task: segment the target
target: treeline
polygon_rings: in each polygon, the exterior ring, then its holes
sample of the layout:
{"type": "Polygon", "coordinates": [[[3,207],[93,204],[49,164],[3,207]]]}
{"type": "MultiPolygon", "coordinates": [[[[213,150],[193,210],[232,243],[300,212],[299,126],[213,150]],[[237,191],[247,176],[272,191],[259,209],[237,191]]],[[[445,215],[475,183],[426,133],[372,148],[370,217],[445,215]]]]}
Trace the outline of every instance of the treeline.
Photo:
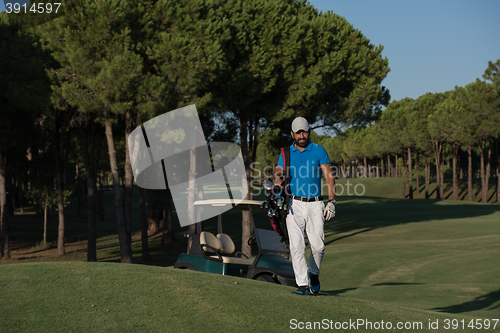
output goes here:
{"type": "MultiPolygon", "coordinates": [[[[29,16],[14,20],[6,12],[0,15],[0,198],[1,256],[9,257],[9,216],[28,198],[45,212],[53,205],[58,213],[58,254],[64,254],[65,206],[69,196],[80,193],[79,207],[87,209],[88,229],[88,261],[96,261],[96,220],[103,218],[102,192],[98,191],[111,178],[122,262],[131,262],[131,203],[134,184],[127,144],[131,131],[153,117],[186,105],[195,103],[208,141],[240,142],[250,187],[253,174],[250,165],[254,160],[263,129],[289,128],[290,120],[300,115],[329,127],[348,122],[359,125],[375,120],[380,108],[389,102],[389,92],[380,84],[389,71],[388,60],[381,56],[382,46],[377,47],[343,18],[331,12],[320,13],[305,1],[252,0],[197,1],[193,0],[99,1],[81,0],[72,2],[63,15],[45,23],[28,24],[29,16]]],[[[148,258],[147,234],[158,229],[158,224],[172,213],[169,191],[143,191],[139,188],[143,257],[148,258]]],[[[252,232],[249,213],[243,213],[243,253],[251,254],[246,240],[252,232]]]]}
{"type": "Polygon", "coordinates": [[[500,59],[494,63],[490,61],[482,79],[444,93],[428,93],[415,99],[406,98],[398,101],[392,101],[382,113],[379,119],[369,126],[349,128],[341,134],[331,138],[319,137],[320,142],[326,147],[333,162],[338,168],[340,177],[347,175],[354,176],[371,177],[384,176],[388,177],[403,176],[402,197],[413,198],[414,180],[418,181],[415,188],[419,188],[419,180],[421,176],[425,177],[425,197],[429,199],[429,185],[432,175],[436,182],[436,199],[444,198],[444,178],[445,164],[450,165],[453,182],[453,199],[458,200],[460,191],[458,185],[460,175],[467,175],[468,181],[467,199],[473,201],[473,180],[479,172],[481,180],[481,190],[482,202],[488,202],[488,191],[490,178],[496,176],[496,201],[500,203],[500,59]],[[466,170],[460,167],[466,158],[466,170]]]}

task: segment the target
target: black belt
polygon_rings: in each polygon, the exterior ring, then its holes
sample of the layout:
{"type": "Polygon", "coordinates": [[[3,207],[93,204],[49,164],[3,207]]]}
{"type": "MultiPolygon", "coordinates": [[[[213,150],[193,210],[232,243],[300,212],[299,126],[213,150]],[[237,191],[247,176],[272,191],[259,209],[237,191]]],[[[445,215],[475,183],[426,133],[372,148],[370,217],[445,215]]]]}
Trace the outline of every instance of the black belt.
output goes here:
{"type": "Polygon", "coordinates": [[[293,199],[298,200],[303,202],[307,202],[322,201],[324,197],[320,196],[312,198],[301,197],[297,196],[293,196],[293,199]]]}

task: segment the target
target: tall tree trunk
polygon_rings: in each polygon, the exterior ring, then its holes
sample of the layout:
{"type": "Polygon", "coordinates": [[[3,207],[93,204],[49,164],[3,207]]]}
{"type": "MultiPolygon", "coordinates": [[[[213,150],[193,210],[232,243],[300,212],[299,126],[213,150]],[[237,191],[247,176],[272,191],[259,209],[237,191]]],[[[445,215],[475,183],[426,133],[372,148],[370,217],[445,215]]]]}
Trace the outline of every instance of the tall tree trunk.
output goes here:
{"type": "Polygon", "coordinates": [[[488,142],[488,153],[486,165],[485,180],[485,193],[486,201],[484,202],[488,202],[488,201],[489,181],[491,176],[491,168],[492,152],[492,148],[493,144],[490,142],[488,142]]]}
{"type": "MultiPolygon", "coordinates": [[[[252,192],[250,168],[249,169],[250,164],[249,155],[247,136],[248,136],[248,125],[246,119],[240,117],[240,133],[241,147],[246,173],[246,179],[248,186],[248,195],[243,199],[252,199],[252,192]]],[[[250,257],[251,255],[251,246],[247,243],[252,234],[252,222],[250,212],[246,211],[242,211],[242,248],[241,252],[250,257]]]]}
{"type": "Polygon", "coordinates": [[[101,143],[103,132],[101,127],[96,124],[91,125],[92,130],[91,134],[92,140],[91,148],[90,152],[91,158],[90,157],[91,166],[93,191],[94,207],[94,211],[95,219],[96,223],[98,218],[102,223],[104,220],[104,203],[103,192],[97,188],[97,171],[99,167],[101,156],[101,149],[102,145],[101,143]]]}
{"type": "Polygon", "coordinates": [[[20,214],[24,214],[24,208],[23,210],[24,202],[23,187],[23,183],[21,183],[19,189],[19,198],[20,210],[20,214]]]}
{"type": "Polygon", "coordinates": [[[396,178],[399,178],[400,176],[398,168],[398,154],[395,154],[395,162],[394,173],[396,178]]]}
{"type": "Polygon", "coordinates": [[[403,180],[402,195],[402,199],[404,199],[406,198],[406,194],[407,176],[407,170],[405,166],[405,156],[403,152],[401,155],[402,159],[403,171],[403,180]]]}
{"type": "Polygon", "coordinates": [[[408,160],[409,186],[409,199],[413,199],[413,179],[412,175],[413,175],[412,161],[411,148],[408,148],[408,160]]]}
{"type": "MultiPolygon", "coordinates": [[[[248,134],[250,139],[248,147],[249,147],[248,165],[246,166],[248,183],[249,195],[249,199],[253,199],[253,193],[254,173],[254,169],[253,167],[257,153],[258,139],[258,132],[256,135],[256,131],[255,127],[258,122],[258,119],[252,122],[251,130],[248,134]]],[[[253,228],[251,232],[253,234],[253,228]]]]}
{"type": "Polygon", "coordinates": [[[444,199],[444,159],[442,155],[441,156],[440,173],[440,195],[441,199],[444,199]]]}
{"type": "Polygon", "coordinates": [[[195,195],[195,189],[196,181],[195,183],[196,175],[196,157],[195,150],[193,147],[190,151],[190,166],[189,170],[188,201],[188,209],[189,227],[189,231],[188,246],[187,253],[190,253],[193,242],[193,236],[197,234],[197,226],[195,222],[195,213],[194,209],[195,195]]]}
{"type": "Polygon", "coordinates": [[[497,150],[496,148],[497,158],[496,172],[497,182],[496,188],[497,200],[497,205],[500,205],[500,139],[498,140],[497,140],[496,144],[497,150]]]}
{"type": "Polygon", "coordinates": [[[436,199],[442,199],[441,182],[441,174],[440,169],[441,163],[441,159],[442,143],[440,142],[433,142],[434,153],[435,157],[436,171],[436,199]]]}
{"type": "Polygon", "coordinates": [[[124,215],[125,227],[127,242],[131,246],[132,241],[131,238],[132,212],[132,200],[134,184],[133,183],[133,174],[129,150],[128,141],[130,134],[132,131],[133,124],[131,116],[130,111],[127,111],[125,115],[125,124],[126,122],[125,131],[125,166],[124,187],[125,185],[124,194],[124,215]]]}
{"type": "Polygon", "coordinates": [[[159,231],[160,227],[160,220],[162,217],[162,212],[163,208],[159,196],[156,192],[152,190],[147,190],[148,212],[148,235],[150,236],[155,234],[159,231]]]}
{"type": "Polygon", "coordinates": [[[46,248],[47,248],[47,219],[48,201],[48,195],[45,196],[44,213],[44,221],[43,240],[43,247],[46,248]]]}
{"type": "Polygon", "coordinates": [[[381,164],[380,177],[384,177],[385,172],[383,171],[385,170],[384,165],[384,159],[382,156],[380,159],[381,164]]]}
{"type": "Polygon", "coordinates": [[[472,162],[472,147],[469,143],[468,147],[467,152],[468,150],[468,201],[473,201],[473,181],[472,162]]]}
{"type": "Polygon", "coordinates": [[[483,145],[481,145],[480,160],[480,165],[481,171],[480,169],[481,180],[482,198],[482,202],[485,203],[487,202],[487,187],[486,183],[485,166],[485,153],[484,151],[485,149],[483,145]]]}
{"type": "Polygon", "coordinates": [[[457,170],[458,176],[457,174],[458,179],[463,179],[463,168],[461,168],[461,151],[460,146],[461,148],[460,144],[459,147],[457,149],[457,170]]]}
{"type": "Polygon", "coordinates": [[[166,199],[163,202],[162,206],[163,208],[163,219],[161,227],[162,231],[161,244],[161,246],[165,246],[166,226],[168,222],[167,219],[167,213],[168,211],[166,199]]]}
{"type": "Polygon", "coordinates": [[[9,188],[7,191],[7,197],[8,199],[11,198],[8,201],[8,208],[9,216],[14,216],[15,208],[15,197],[16,199],[15,190],[15,181],[13,177],[11,177],[8,183],[9,183],[9,188]]]}
{"type": "Polygon", "coordinates": [[[57,247],[59,255],[65,255],[64,234],[65,230],[64,207],[64,197],[63,180],[63,176],[61,168],[60,147],[60,130],[59,119],[56,119],[55,136],[55,154],[56,174],[58,210],[59,223],[58,224],[58,236],[57,247]]]}
{"type": "MultiPolygon", "coordinates": [[[[148,221],[148,216],[146,204],[146,193],[143,188],[139,187],[139,210],[140,218],[141,234],[141,238],[142,260],[150,260],[149,243],[148,226],[149,228],[148,221]]],[[[141,113],[137,113],[137,125],[142,124],[142,117],[141,113]]],[[[149,205],[149,199],[148,201],[148,207],[149,205]]]]}
{"type": "Polygon", "coordinates": [[[481,173],[482,195],[482,202],[487,204],[488,200],[489,179],[491,171],[491,167],[492,145],[485,142],[481,148],[481,173]],[[487,156],[485,156],[486,145],[488,145],[488,149],[487,156]]]}
{"type": "Polygon", "coordinates": [[[9,238],[9,224],[7,210],[7,202],[6,179],[6,156],[5,152],[0,150],[0,258],[10,259],[9,238]]]}
{"type": "Polygon", "coordinates": [[[167,218],[169,230],[168,231],[168,240],[171,241],[175,240],[175,236],[173,219],[172,208],[172,196],[170,190],[171,189],[168,189],[166,195],[167,193],[166,205],[167,203],[167,214],[168,214],[167,218]]]}
{"type": "Polygon", "coordinates": [[[458,184],[458,152],[459,148],[457,143],[452,145],[453,157],[453,167],[452,165],[453,171],[453,198],[454,200],[458,200],[459,193],[458,184]]]}
{"type": "Polygon", "coordinates": [[[85,198],[85,191],[86,193],[85,185],[83,181],[83,177],[80,175],[79,170],[79,163],[77,159],[75,162],[75,177],[77,189],[77,194],[78,198],[77,203],[77,208],[76,217],[80,217],[81,211],[81,209],[84,205],[86,199],[85,198]]]}
{"type": "MultiPolygon", "coordinates": [[[[97,236],[95,218],[96,220],[95,207],[95,177],[94,166],[95,168],[94,159],[95,157],[93,153],[94,151],[93,147],[89,147],[89,142],[88,138],[87,129],[83,127],[82,132],[83,150],[85,170],[87,201],[87,229],[88,233],[87,248],[87,261],[92,262],[97,261],[97,253],[96,244],[97,236]]],[[[95,132],[96,124],[92,124],[92,136],[95,137],[95,132]]]]}
{"type": "Polygon", "coordinates": [[[391,169],[392,167],[390,159],[390,155],[388,155],[387,158],[387,177],[391,177],[391,169]]]}
{"type": "MultiPolygon", "coordinates": [[[[99,221],[104,223],[105,219],[104,196],[104,181],[105,173],[103,169],[101,169],[99,175],[99,192],[98,197],[100,210],[99,208],[99,221]]],[[[100,155],[97,155],[97,158],[100,159],[100,155]]]]}
{"type": "Polygon", "coordinates": [[[148,241],[148,224],[146,208],[146,200],[144,190],[143,188],[139,187],[139,209],[140,215],[141,235],[142,260],[150,260],[149,246],[148,241]]]}
{"type": "Polygon", "coordinates": [[[69,129],[66,134],[67,134],[65,149],[64,163],[63,166],[63,188],[66,189],[67,187],[67,180],[69,156],[70,147],[71,139],[71,132],[69,129]]]}
{"type": "Polygon", "coordinates": [[[113,134],[111,125],[109,119],[105,125],[107,142],[110,161],[110,166],[113,180],[114,200],[115,209],[116,209],[118,233],[121,253],[121,263],[132,263],[132,250],[130,237],[127,234],[127,226],[126,226],[123,208],[123,202],[121,194],[120,181],[118,170],[113,134]]]}
{"type": "Polygon", "coordinates": [[[429,199],[429,193],[430,177],[430,151],[429,153],[429,157],[428,155],[425,159],[425,199],[429,199]]]}
{"type": "Polygon", "coordinates": [[[17,179],[13,178],[11,180],[11,190],[12,210],[11,209],[12,214],[11,214],[13,217],[15,210],[15,209],[18,205],[18,183],[17,179]]]}
{"type": "Polygon", "coordinates": [[[418,195],[420,193],[419,180],[419,168],[420,166],[419,161],[420,163],[419,156],[420,158],[419,150],[417,150],[416,155],[416,161],[415,165],[416,169],[416,191],[418,195]]]}
{"type": "MultiPolygon", "coordinates": [[[[196,179],[196,200],[202,200],[204,199],[203,178],[200,178],[196,179]]],[[[196,214],[197,214],[196,218],[199,222],[200,221],[203,213],[203,208],[201,207],[197,209],[196,214]]],[[[167,207],[171,207],[170,203],[171,199],[171,194],[170,189],[168,189],[167,202],[168,203],[167,207]]],[[[201,221],[201,230],[204,230],[204,223],[205,222],[201,221]]]]}

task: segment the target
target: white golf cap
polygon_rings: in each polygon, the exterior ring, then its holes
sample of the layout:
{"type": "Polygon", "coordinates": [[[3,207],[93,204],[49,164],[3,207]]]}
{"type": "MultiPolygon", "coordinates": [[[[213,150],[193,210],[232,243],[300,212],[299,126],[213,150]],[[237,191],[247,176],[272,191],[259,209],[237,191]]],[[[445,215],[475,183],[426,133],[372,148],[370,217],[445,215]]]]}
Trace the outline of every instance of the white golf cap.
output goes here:
{"type": "Polygon", "coordinates": [[[309,131],[309,125],[307,120],[303,117],[298,117],[294,119],[291,126],[293,132],[296,133],[301,130],[308,131],[309,131]]]}

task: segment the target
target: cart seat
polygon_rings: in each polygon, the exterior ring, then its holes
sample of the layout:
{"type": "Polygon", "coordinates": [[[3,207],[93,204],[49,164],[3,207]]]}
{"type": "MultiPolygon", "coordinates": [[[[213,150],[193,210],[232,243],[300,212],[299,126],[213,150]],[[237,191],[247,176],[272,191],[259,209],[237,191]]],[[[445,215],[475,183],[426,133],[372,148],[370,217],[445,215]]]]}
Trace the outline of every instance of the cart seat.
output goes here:
{"type": "Polygon", "coordinates": [[[229,235],[225,234],[221,233],[223,234],[218,234],[217,237],[220,241],[222,245],[221,254],[226,255],[231,255],[235,251],[235,247],[234,243],[230,237],[229,235]]]}
{"type": "Polygon", "coordinates": [[[200,244],[202,251],[203,251],[208,254],[213,253],[215,253],[221,250],[222,246],[222,242],[211,233],[206,231],[202,231],[200,235],[200,244]]]}
{"type": "Polygon", "coordinates": [[[235,248],[234,242],[231,239],[227,234],[220,234],[216,237],[211,233],[206,231],[202,231],[200,235],[200,244],[202,249],[209,257],[214,259],[218,259],[219,257],[216,253],[220,253],[223,261],[221,262],[231,264],[252,265],[254,260],[244,258],[227,256],[228,254],[232,254],[234,252],[235,248]]]}

